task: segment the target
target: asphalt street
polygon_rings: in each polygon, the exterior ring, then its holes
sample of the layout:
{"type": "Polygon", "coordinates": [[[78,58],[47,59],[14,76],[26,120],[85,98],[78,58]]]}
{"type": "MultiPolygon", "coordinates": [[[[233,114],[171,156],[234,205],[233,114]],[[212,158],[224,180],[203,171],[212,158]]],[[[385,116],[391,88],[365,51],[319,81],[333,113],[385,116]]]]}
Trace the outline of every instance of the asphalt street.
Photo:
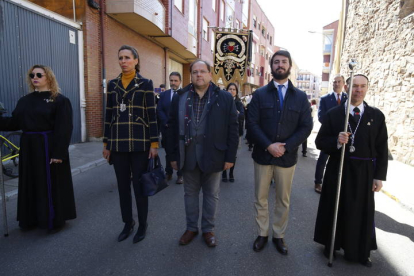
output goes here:
{"type": "MultiPolygon", "coordinates": [[[[313,242],[313,233],[319,197],[313,190],[313,175],[318,153],[311,141],[307,158],[299,157],[292,189],[290,217],[285,240],[289,248],[289,256],[281,256],[270,241],[262,252],[256,253],[251,248],[256,235],[253,204],[254,196],[253,173],[253,162],[243,140],[243,148],[239,149],[235,172],[235,183],[221,183],[220,203],[216,224],[217,248],[207,248],[199,234],[191,244],[179,247],[178,241],[185,229],[185,219],[183,195],[183,185],[175,185],[175,175],[169,187],[150,199],[147,237],[141,243],[132,244],[132,235],[122,243],[117,242],[117,237],[123,226],[121,218],[114,169],[106,164],[75,175],[74,180],[78,218],[69,222],[61,231],[53,234],[41,229],[24,232],[20,230],[16,221],[16,197],[8,200],[9,237],[0,237],[0,275],[195,275],[414,275],[414,217],[412,212],[404,208],[382,193],[376,194],[376,219],[378,250],[371,254],[373,268],[367,268],[357,263],[350,263],[339,253],[332,268],[327,267],[327,259],[322,255],[323,247],[313,242]]],[[[274,189],[271,189],[270,208],[274,205],[274,189]]]]}

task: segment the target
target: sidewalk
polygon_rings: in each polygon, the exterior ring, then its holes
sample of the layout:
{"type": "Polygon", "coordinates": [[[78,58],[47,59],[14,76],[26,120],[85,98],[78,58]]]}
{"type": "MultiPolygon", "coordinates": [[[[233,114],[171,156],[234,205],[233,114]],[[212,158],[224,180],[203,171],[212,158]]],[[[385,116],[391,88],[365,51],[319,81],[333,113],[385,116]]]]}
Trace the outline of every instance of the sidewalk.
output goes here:
{"type": "MultiPolygon", "coordinates": [[[[409,166],[397,161],[389,161],[387,180],[384,185],[382,192],[409,210],[414,213],[414,182],[412,178],[414,175],[414,167],[409,166]]],[[[72,176],[82,173],[101,165],[106,164],[106,160],[102,158],[102,142],[85,142],[87,143],[82,143],[71,145],[69,149],[72,172],[72,176]]],[[[5,181],[6,199],[17,195],[18,178],[13,179],[9,179],[5,181]]],[[[315,146],[314,141],[320,126],[319,122],[315,122],[314,128],[308,140],[308,150],[313,150],[319,154],[315,146]]],[[[163,155],[163,149],[160,149],[160,154],[163,155]]]]}
{"type": "MultiPolygon", "coordinates": [[[[72,171],[72,176],[82,173],[86,171],[102,165],[108,163],[102,156],[102,152],[103,146],[102,142],[87,142],[85,143],[81,143],[70,145],[69,149],[70,159],[72,171]]],[[[5,176],[5,183],[6,200],[17,195],[18,189],[18,178],[11,179],[5,176]]]]}
{"type": "MultiPolygon", "coordinates": [[[[414,180],[411,179],[414,175],[414,167],[405,164],[394,160],[390,160],[388,164],[387,181],[383,181],[383,187],[381,191],[383,193],[393,200],[397,202],[407,209],[414,213],[414,180]]],[[[317,150],[314,142],[317,134],[321,125],[317,119],[314,123],[314,127],[311,134],[308,139],[308,148],[313,149],[319,154],[319,150],[317,150]]],[[[316,162],[315,165],[316,168],[316,162]]]]}

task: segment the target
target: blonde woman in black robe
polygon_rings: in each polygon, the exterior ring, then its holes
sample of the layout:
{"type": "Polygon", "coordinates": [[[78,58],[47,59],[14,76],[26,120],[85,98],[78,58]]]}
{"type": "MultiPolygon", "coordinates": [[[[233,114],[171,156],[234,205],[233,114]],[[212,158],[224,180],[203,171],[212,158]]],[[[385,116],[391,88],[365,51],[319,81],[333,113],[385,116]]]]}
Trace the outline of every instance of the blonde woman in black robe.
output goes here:
{"type": "Polygon", "coordinates": [[[76,213],[72,180],[68,149],[73,128],[72,121],[72,108],[69,99],[62,95],[53,72],[49,67],[42,65],[35,65],[27,72],[27,80],[31,92],[19,99],[11,117],[0,117],[0,131],[8,131],[23,130],[20,143],[19,170],[18,203],[17,221],[22,229],[30,229],[36,227],[52,229],[59,229],[64,225],[65,221],[76,218],[76,213]]]}

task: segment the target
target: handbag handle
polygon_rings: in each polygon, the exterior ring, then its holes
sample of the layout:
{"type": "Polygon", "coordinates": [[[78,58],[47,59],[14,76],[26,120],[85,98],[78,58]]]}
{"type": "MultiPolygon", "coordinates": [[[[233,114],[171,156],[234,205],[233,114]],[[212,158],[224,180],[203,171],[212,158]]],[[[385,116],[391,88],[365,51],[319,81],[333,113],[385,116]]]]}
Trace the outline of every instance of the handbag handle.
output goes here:
{"type": "Polygon", "coordinates": [[[154,158],[151,157],[148,163],[147,171],[150,172],[154,170],[154,169],[159,167],[160,165],[161,167],[160,159],[158,155],[154,158]]]}

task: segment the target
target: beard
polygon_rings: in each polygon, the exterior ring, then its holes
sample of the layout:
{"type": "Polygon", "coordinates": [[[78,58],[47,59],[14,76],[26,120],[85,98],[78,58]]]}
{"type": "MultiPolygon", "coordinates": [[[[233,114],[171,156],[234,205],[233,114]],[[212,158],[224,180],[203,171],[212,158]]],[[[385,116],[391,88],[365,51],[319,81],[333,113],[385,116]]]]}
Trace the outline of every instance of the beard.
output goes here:
{"type": "Polygon", "coordinates": [[[291,65],[285,73],[277,73],[278,67],[276,70],[272,70],[271,75],[272,73],[273,78],[276,80],[282,80],[287,79],[291,72],[290,69],[291,71],[291,65]]]}

